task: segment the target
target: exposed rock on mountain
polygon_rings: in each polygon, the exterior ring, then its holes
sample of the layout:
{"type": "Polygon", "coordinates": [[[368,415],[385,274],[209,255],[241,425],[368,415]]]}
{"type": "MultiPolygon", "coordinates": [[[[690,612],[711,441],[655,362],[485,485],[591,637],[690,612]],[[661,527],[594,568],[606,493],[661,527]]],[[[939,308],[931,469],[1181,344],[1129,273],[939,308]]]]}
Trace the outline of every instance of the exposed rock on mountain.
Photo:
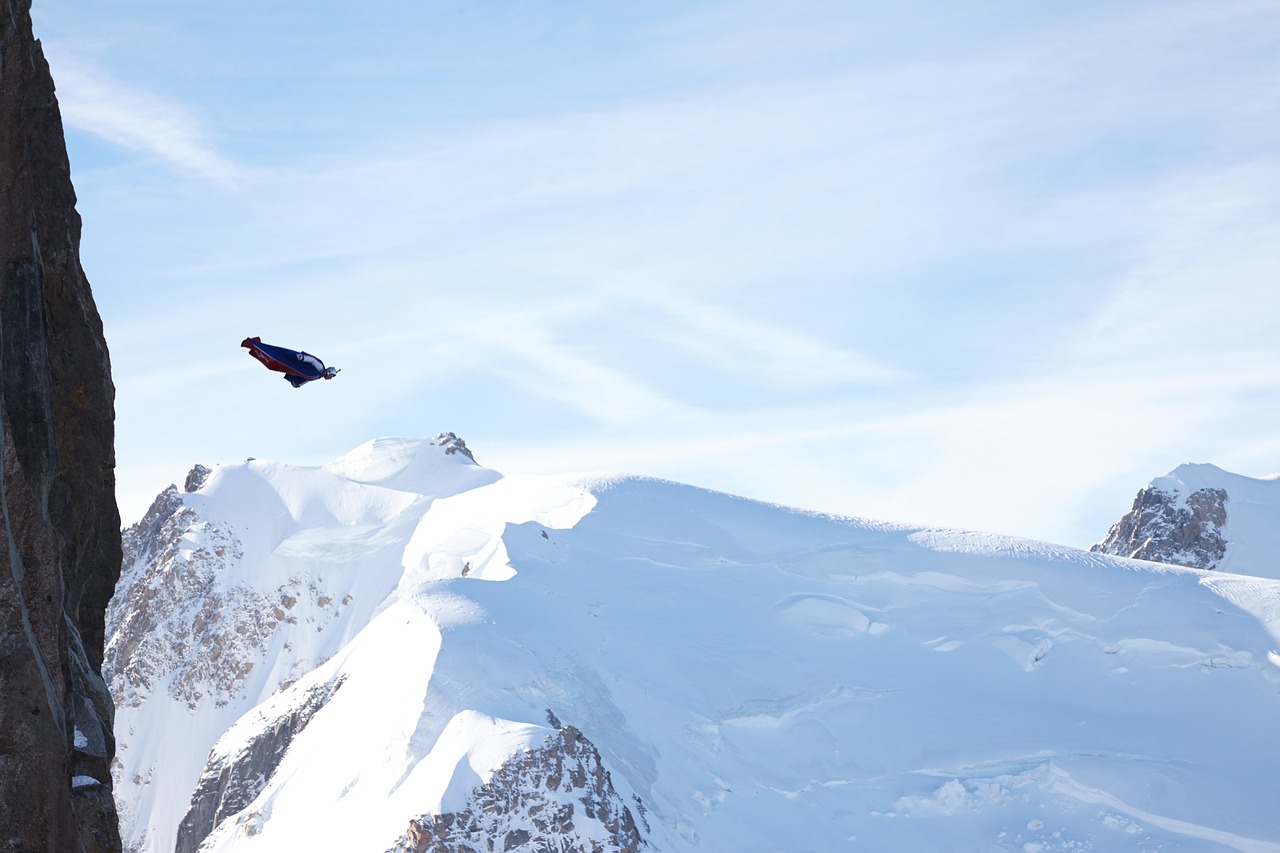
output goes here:
{"type": "Polygon", "coordinates": [[[261,653],[261,644],[278,621],[270,618],[276,603],[238,587],[227,588],[220,580],[226,565],[241,558],[244,548],[235,536],[202,519],[183,504],[177,489],[171,486],[158,497],[142,520],[125,532],[125,567],[118,595],[112,600],[108,615],[109,638],[106,670],[117,706],[136,706],[162,684],[171,696],[193,707],[205,700],[225,703],[261,653]]]}
{"type": "MultiPolygon", "coordinates": [[[[258,675],[273,640],[279,640],[287,652],[293,645],[278,636],[294,626],[322,631],[349,601],[325,595],[311,578],[294,573],[266,592],[228,578],[245,557],[242,541],[223,525],[207,521],[183,500],[199,489],[212,471],[197,464],[187,478],[183,493],[171,485],[159,495],[141,520],[124,531],[124,569],[106,618],[110,634],[104,668],[113,697],[129,730],[121,736],[122,760],[115,767],[117,789],[149,789],[152,784],[172,784],[171,779],[153,777],[153,767],[129,759],[126,746],[137,728],[129,722],[151,700],[180,705],[193,714],[213,713],[229,725],[244,709],[253,676],[258,675]]],[[[186,813],[177,834],[177,850],[194,850],[218,820],[239,810],[258,793],[252,786],[264,784],[288,743],[336,688],[314,692],[251,739],[256,742],[242,754],[211,756],[195,787],[176,794],[186,813]]],[[[269,676],[264,688],[270,693],[289,684],[320,661],[305,657],[283,674],[269,676]]],[[[124,845],[126,850],[175,849],[169,836],[161,843],[140,828],[124,845]]],[[[121,812],[124,825],[132,827],[132,803],[126,797],[121,812]]]]}
{"type": "Polygon", "coordinates": [[[114,392],[101,322],[79,259],[80,226],[53,82],[39,43],[32,36],[29,0],[0,0],[0,275],[0,431],[4,466],[0,478],[7,570],[0,571],[0,849],[64,853],[119,850],[109,768],[115,748],[112,705],[99,671],[103,650],[105,609],[120,568],[119,516],[114,499],[114,392]]]}
{"type": "Polygon", "coordinates": [[[290,743],[341,686],[343,680],[324,682],[298,692],[294,704],[282,709],[268,707],[256,710],[236,728],[252,730],[247,736],[230,739],[237,747],[226,752],[216,749],[211,753],[191,801],[191,807],[179,826],[175,853],[194,853],[216,824],[248,807],[271,779],[290,743]]]}
{"type": "Polygon", "coordinates": [[[184,492],[191,493],[199,490],[205,483],[209,474],[211,473],[210,469],[197,463],[188,474],[184,484],[184,492]]]}
{"type": "Polygon", "coordinates": [[[1226,552],[1227,543],[1222,534],[1227,518],[1227,493],[1222,488],[1202,488],[1188,494],[1167,491],[1154,485],[1146,485],[1138,494],[1131,509],[1110,530],[1106,538],[1091,549],[1096,552],[1204,569],[1213,569],[1220,563],[1226,552]]]}
{"type": "Polygon", "coordinates": [[[440,815],[425,815],[411,822],[407,832],[388,853],[488,853],[494,849],[508,853],[636,853],[645,843],[630,810],[617,793],[595,747],[573,726],[564,726],[543,746],[514,757],[500,768],[488,782],[474,791],[469,805],[461,810],[440,815]]]}
{"type": "Polygon", "coordinates": [[[1142,487],[1129,511],[1111,528],[1106,538],[1090,549],[1095,552],[1198,568],[1280,578],[1280,482],[1278,478],[1252,478],[1234,474],[1208,464],[1186,464],[1142,487]]]}
{"type": "Polygon", "coordinates": [[[464,440],[460,438],[453,432],[437,434],[434,438],[434,442],[445,449],[446,454],[460,453],[472,462],[476,461],[472,452],[467,447],[464,440]]]}
{"type": "MultiPolygon", "coordinates": [[[[330,658],[394,587],[401,548],[431,501],[425,495],[396,488],[397,481],[430,483],[434,495],[492,482],[499,475],[475,465],[456,439],[443,435],[434,440],[373,442],[322,468],[303,469],[252,460],[236,466],[193,467],[181,489],[172,485],[160,494],[143,518],[124,532],[124,568],[108,616],[110,635],[104,668],[119,710],[119,758],[115,770],[125,850],[158,853],[198,847],[212,828],[253,801],[293,739],[332,696],[340,678],[298,685],[299,679],[330,658]],[[178,727],[184,732],[183,750],[174,750],[163,733],[178,727]],[[458,483],[445,490],[445,480],[431,476],[433,466],[458,483]],[[288,507],[278,489],[298,501],[288,507]],[[242,734],[220,741],[230,729],[242,734]]],[[[238,826],[252,832],[251,809],[238,826]]]]}

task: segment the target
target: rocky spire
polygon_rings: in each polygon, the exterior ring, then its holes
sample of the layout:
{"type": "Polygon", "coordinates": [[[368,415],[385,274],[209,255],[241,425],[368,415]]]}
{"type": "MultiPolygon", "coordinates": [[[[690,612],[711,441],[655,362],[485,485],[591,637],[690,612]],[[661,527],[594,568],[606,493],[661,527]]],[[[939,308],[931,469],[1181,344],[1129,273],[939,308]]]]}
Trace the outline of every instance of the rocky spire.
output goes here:
{"type": "Polygon", "coordinates": [[[29,0],[0,0],[0,317],[0,509],[6,541],[0,571],[0,847],[17,850],[92,853],[120,850],[109,768],[114,752],[112,704],[101,676],[105,610],[120,569],[119,515],[114,498],[114,393],[102,325],[79,259],[80,226],[53,82],[39,43],[33,38],[29,0]]]}

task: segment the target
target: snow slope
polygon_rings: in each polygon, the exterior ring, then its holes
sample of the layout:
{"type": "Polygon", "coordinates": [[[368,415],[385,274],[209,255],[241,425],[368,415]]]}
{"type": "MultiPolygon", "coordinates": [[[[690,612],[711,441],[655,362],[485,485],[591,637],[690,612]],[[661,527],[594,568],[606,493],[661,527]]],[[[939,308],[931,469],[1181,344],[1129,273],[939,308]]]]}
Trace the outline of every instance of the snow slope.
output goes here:
{"type": "MultiPolygon", "coordinates": [[[[204,764],[227,766],[304,704],[309,716],[244,803],[204,837],[202,851],[389,850],[413,818],[462,810],[508,759],[548,743],[562,722],[588,737],[650,848],[658,851],[1018,850],[1280,851],[1273,770],[1280,765],[1280,581],[1150,564],[1001,536],[894,526],[809,514],[667,482],[625,476],[501,477],[437,441],[381,438],[320,469],[254,462],[216,467],[197,493],[179,495],[167,543],[123,576],[113,619],[113,689],[120,696],[118,793],[131,850],[170,851],[204,764]],[[193,600],[161,597],[168,576],[206,572],[202,550],[216,567],[193,600]],[[191,665],[217,646],[238,675],[191,665]],[[254,627],[218,632],[243,607],[254,627]],[[153,635],[187,644],[166,657],[153,635]],[[211,594],[221,607],[201,617],[211,594]]],[[[600,829],[579,814],[578,835],[598,838],[600,829]]]]}

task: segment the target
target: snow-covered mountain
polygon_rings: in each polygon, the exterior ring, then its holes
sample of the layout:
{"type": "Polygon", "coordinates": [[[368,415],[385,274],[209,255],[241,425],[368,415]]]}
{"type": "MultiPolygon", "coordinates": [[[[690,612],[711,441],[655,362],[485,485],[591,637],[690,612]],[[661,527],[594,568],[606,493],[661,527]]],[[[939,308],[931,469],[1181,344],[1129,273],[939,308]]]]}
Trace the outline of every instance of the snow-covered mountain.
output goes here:
{"type": "Polygon", "coordinates": [[[1140,490],[1131,509],[1113,526],[1105,539],[1090,550],[1098,552],[1206,569],[1213,569],[1280,579],[1280,475],[1259,479],[1234,474],[1209,464],[1185,464],[1164,476],[1155,479],[1140,490]]]}
{"type": "Polygon", "coordinates": [[[117,785],[126,849],[137,851],[592,851],[1075,850],[1280,851],[1274,780],[1280,761],[1280,581],[1161,565],[987,534],[894,526],[805,513],[667,482],[620,476],[505,477],[478,465],[452,435],[429,440],[377,439],[320,468],[254,461],[195,470],[184,492],[170,488],[126,537],[128,560],[110,615],[109,678],[119,707],[117,785]]]}

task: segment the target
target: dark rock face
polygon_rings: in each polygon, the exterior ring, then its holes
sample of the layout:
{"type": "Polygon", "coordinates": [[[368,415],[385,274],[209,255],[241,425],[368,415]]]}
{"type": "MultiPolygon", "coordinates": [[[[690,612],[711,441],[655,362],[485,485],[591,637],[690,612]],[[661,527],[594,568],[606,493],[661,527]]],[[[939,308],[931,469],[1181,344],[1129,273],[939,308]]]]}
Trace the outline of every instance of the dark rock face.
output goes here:
{"type": "Polygon", "coordinates": [[[576,728],[565,725],[539,749],[532,750],[507,761],[487,783],[472,793],[468,808],[443,815],[426,815],[411,821],[407,831],[387,853],[612,853],[636,853],[647,845],[628,807],[619,796],[595,746],[576,728]]]}
{"type": "Polygon", "coordinates": [[[1149,484],[1140,491],[1130,511],[1113,526],[1104,540],[1090,548],[1096,552],[1204,569],[1216,569],[1226,553],[1227,544],[1222,532],[1227,520],[1227,492],[1220,488],[1202,488],[1182,497],[1149,484]]]}
{"type": "Polygon", "coordinates": [[[120,849],[109,767],[114,754],[112,704],[101,676],[105,611],[120,570],[119,514],[114,501],[114,392],[101,322],[79,260],[80,225],[50,69],[31,31],[30,0],[0,0],[0,313],[0,509],[6,541],[0,571],[0,850],[96,853],[120,849]]]}
{"type": "Polygon", "coordinates": [[[184,484],[184,492],[189,493],[195,492],[202,488],[212,471],[204,465],[196,464],[188,474],[184,484]]]}
{"type": "Polygon", "coordinates": [[[434,442],[445,449],[446,454],[460,453],[472,462],[476,461],[472,451],[466,447],[465,441],[452,432],[437,434],[434,438],[434,442]]]}

